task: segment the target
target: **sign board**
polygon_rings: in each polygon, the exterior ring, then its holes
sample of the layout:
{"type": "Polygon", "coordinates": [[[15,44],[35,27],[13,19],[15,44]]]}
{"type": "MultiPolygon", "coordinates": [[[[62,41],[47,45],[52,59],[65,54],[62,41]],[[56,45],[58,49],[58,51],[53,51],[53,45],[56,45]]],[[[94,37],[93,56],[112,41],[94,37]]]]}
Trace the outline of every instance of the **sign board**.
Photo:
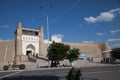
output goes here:
{"type": "Polygon", "coordinates": [[[80,54],[79,58],[84,58],[82,59],[87,58],[87,54],[80,54]]]}

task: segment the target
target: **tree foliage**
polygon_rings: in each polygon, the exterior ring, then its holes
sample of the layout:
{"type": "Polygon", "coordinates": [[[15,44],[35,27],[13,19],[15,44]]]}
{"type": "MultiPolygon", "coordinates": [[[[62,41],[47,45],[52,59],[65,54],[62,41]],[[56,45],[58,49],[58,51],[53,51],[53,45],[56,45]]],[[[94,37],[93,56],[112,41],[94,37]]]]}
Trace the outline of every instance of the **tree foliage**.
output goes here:
{"type": "Polygon", "coordinates": [[[78,58],[80,54],[79,49],[74,48],[69,51],[68,60],[71,62],[78,59],[78,58]]]}
{"type": "Polygon", "coordinates": [[[48,51],[48,55],[47,55],[49,59],[49,60],[56,61],[60,61],[65,59],[67,55],[67,53],[70,49],[71,48],[67,45],[62,44],[64,43],[56,43],[54,42],[49,46],[48,51]]]}
{"type": "Polygon", "coordinates": [[[116,48],[111,51],[111,56],[117,59],[120,59],[120,48],[116,48]]]}
{"type": "Polygon", "coordinates": [[[74,49],[76,48],[70,49],[70,46],[68,45],[66,45],[62,43],[57,43],[53,42],[48,48],[48,55],[47,55],[49,60],[51,60],[53,64],[53,61],[56,65],[59,61],[61,61],[65,59],[69,59],[69,61],[73,61],[77,59],[78,59],[78,57],[80,53],[79,54],[79,49],[74,49]]]}

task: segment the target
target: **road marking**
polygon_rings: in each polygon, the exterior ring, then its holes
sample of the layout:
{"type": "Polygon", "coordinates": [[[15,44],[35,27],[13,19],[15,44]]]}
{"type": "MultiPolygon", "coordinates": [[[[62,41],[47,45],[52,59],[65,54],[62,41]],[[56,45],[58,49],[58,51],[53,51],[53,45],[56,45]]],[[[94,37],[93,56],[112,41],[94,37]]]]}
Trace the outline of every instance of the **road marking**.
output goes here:
{"type": "Polygon", "coordinates": [[[20,71],[10,74],[0,77],[0,79],[7,77],[9,77],[22,72],[24,71],[20,71]]]}

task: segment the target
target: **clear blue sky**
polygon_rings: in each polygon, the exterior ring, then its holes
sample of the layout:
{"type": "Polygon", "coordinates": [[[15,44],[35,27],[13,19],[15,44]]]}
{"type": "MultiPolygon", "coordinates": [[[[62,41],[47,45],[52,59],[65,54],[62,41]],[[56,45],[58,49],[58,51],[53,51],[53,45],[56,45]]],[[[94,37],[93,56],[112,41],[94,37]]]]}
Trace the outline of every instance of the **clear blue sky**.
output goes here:
{"type": "Polygon", "coordinates": [[[111,45],[112,49],[114,47],[120,47],[120,0],[0,0],[0,40],[4,40],[13,39],[14,37],[14,32],[17,26],[17,22],[19,21],[23,23],[22,24],[24,28],[28,28],[39,29],[40,24],[41,25],[45,26],[44,27],[45,38],[47,38],[46,29],[46,18],[41,7],[42,6],[49,17],[49,26],[50,36],[54,34],[58,34],[63,36],[63,42],[107,42],[111,45]]]}

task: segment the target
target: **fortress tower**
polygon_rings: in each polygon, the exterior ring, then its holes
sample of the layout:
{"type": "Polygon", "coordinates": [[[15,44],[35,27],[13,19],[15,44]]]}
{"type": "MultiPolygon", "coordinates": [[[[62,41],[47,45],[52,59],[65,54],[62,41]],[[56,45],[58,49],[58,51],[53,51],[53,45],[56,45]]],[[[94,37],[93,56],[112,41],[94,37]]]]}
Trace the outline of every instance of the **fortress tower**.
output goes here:
{"type": "Polygon", "coordinates": [[[22,54],[22,23],[20,22],[18,22],[17,26],[17,30],[15,32],[15,61],[20,61],[20,57],[22,54]]]}
{"type": "Polygon", "coordinates": [[[39,35],[40,33],[39,38],[39,48],[40,46],[39,51],[39,56],[45,56],[44,52],[45,52],[44,37],[43,26],[41,26],[39,30],[39,35]]]}

